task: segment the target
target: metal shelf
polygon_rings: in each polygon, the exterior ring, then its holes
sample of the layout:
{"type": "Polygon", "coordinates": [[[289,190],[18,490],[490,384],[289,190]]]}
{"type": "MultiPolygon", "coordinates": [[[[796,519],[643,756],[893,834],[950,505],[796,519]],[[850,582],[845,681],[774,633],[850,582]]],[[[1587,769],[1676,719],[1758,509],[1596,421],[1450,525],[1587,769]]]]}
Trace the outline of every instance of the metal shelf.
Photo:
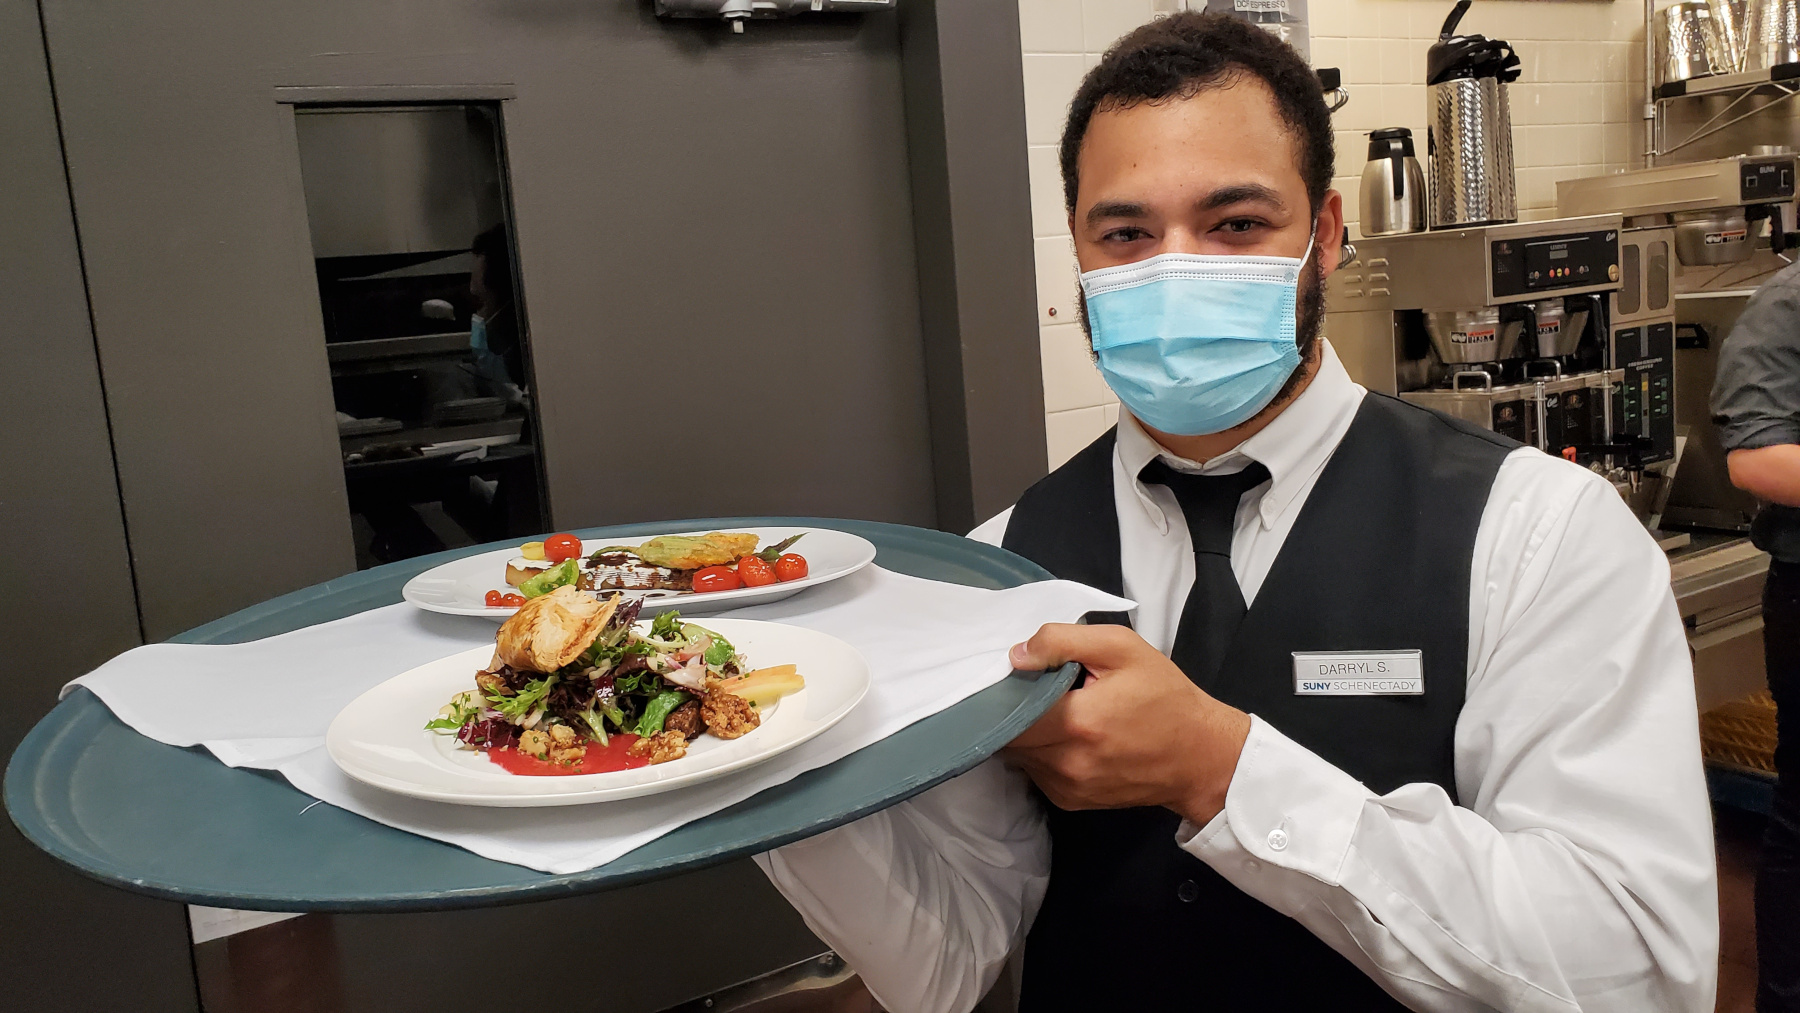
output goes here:
{"type": "Polygon", "coordinates": [[[1666,83],[1654,88],[1653,129],[1650,158],[1661,158],[1800,95],[1800,63],[1779,65],[1768,69],[1705,77],[1666,83]],[[1707,96],[1731,97],[1729,101],[1703,124],[1677,143],[1665,145],[1663,105],[1677,99],[1707,96]],[[1779,96],[1769,103],[1731,115],[1746,99],[1766,89],[1772,90],[1779,96]]]}
{"type": "Polygon", "coordinates": [[[332,343],[327,344],[328,360],[333,365],[344,363],[412,356],[435,356],[466,351],[470,348],[470,333],[465,330],[452,332],[332,343]]]}
{"type": "Polygon", "coordinates": [[[1728,299],[1747,298],[1755,294],[1756,289],[1725,289],[1727,290],[1707,291],[1681,292],[1675,293],[1674,297],[1677,301],[1688,300],[1713,299],[1728,299]]]}
{"type": "Polygon", "coordinates": [[[421,445],[487,437],[518,435],[523,434],[524,416],[515,414],[496,419],[471,423],[442,425],[424,425],[392,431],[340,437],[340,448],[346,454],[362,452],[373,446],[398,444],[421,445]]]}
{"type": "Polygon", "coordinates": [[[1800,77],[1800,63],[1779,65],[1768,69],[1702,77],[1662,84],[1657,87],[1655,97],[1659,102],[1677,98],[1712,95],[1759,87],[1800,77]]]}

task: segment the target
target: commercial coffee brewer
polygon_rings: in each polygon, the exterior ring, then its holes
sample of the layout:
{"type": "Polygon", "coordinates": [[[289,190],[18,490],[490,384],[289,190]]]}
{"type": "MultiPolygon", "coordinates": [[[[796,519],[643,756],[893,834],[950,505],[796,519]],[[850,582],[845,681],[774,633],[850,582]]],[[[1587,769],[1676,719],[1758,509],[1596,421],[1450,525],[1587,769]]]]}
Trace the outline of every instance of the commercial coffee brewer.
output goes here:
{"type": "Polygon", "coordinates": [[[1673,410],[1670,431],[1681,433],[1679,468],[1674,471],[1663,519],[1681,527],[1744,532],[1757,509],[1754,499],[1731,485],[1722,450],[1710,417],[1709,399],[1719,347],[1751,292],[1773,271],[1786,265],[1794,238],[1795,155],[1783,153],[1741,156],[1649,168],[1558,182],[1558,208],[1564,214],[1616,213],[1623,216],[1622,267],[1626,282],[1612,298],[1616,348],[1623,365],[1652,360],[1673,362],[1673,410]]]}
{"type": "Polygon", "coordinates": [[[1443,229],[1358,241],[1354,258],[1330,278],[1328,335],[1354,377],[1366,386],[1450,414],[1610,474],[1635,490],[1646,469],[1673,456],[1671,361],[1644,355],[1637,344],[1621,352],[1612,296],[1621,289],[1620,215],[1443,229]]]}
{"type": "Polygon", "coordinates": [[[1794,241],[1795,155],[1783,152],[1767,152],[1648,168],[1558,182],[1558,210],[1564,214],[1616,213],[1623,217],[1622,262],[1625,283],[1613,297],[1615,349],[1624,364],[1673,357],[1674,420],[1680,449],[1658,523],[1680,530],[1687,543],[1671,545],[1666,538],[1677,608],[1687,629],[1701,710],[1756,691],[1764,685],[1761,598],[1769,557],[1743,536],[1758,507],[1753,497],[1733,487],[1708,404],[1719,350],[1753,291],[1790,260],[1794,241]]]}

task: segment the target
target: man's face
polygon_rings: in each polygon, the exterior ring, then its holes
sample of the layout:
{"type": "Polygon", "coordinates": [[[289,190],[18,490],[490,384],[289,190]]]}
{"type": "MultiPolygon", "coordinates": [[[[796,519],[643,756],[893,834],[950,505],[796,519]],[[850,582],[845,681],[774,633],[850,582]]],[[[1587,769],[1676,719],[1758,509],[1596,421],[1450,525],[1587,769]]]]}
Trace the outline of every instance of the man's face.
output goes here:
{"type": "Polygon", "coordinates": [[[476,311],[480,312],[488,306],[491,294],[486,284],[486,258],[481,255],[475,255],[472,259],[472,264],[469,281],[469,291],[476,304],[476,311]]]}
{"type": "Polygon", "coordinates": [[[1343,224],[1341,196],[1330,191],[1314,219],[1300,168],[1299,141],[1281,119],[1272,95],[1260,80],[1246,74],[1233,82],[1206,88],[1189,98],[1099,110],[1092,117],[1079,154],[1079,192],[1070,222],[1080,269],[1085,272],[1169,253],[1301,257],[1316,230],[1315,270],[1303,271],[1299,294],[1300,344],[1307,348],[1319,325],[1321,280],[1338,265],[1343,224]]]}

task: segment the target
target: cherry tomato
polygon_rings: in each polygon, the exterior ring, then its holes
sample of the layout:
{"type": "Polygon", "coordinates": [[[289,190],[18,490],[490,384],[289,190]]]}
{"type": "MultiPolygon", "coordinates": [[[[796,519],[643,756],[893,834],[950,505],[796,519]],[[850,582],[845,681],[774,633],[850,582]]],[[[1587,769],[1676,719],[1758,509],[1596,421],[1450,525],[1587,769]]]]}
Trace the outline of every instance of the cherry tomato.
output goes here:
{"type": "Polygon", "coordinates": [[[805,578],[808,574],[808,565],[804,557],[799,554],[789,553],[779,557],[774,564],[774,572],[779,581],[786,582],[805,578]]]}
{"type": "Polygon", "coordinates": [[[752,587],[769,585],[777,581],[776,573],[769,563],[754,555],[747,555],[739,559],[737,566],[738,575],[745,586],[752,587]]]}
{"type": "Polygon", "coordinates": [[[484,598],[485,605],[489,607],[497,607],[503,605],[503,593],[497,590],[489,590],[486,594],[484,598]]]}
{"type": "Polygon", "coordinates": [[[506,607],[521,607],[527,602],[523,594],[509,593],[502,596],[501,604],[506,607]]]}
{"type": "Polygon", "coordinates": [[[553,564],[581,556],[582,551],[582,543],[575,535],[565,533],[554,535],[544,541],[544,558],[553,564]]]}
{"type": "Polygon", "coordinates": [[[703,568],[694,574],[693,587],[695,592],[702,593],[733,590],[742,586],[739,575],[727,566],[720,565],[703,568]]]}

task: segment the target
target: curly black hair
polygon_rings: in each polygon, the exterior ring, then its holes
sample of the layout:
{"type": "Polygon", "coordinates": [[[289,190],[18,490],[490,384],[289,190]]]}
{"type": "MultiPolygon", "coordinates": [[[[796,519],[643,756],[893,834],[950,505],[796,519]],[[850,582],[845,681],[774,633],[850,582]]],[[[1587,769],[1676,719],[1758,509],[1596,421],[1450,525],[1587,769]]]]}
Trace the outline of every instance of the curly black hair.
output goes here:
{"type": "Polygon", "coordinates": [[[1084,79],[1071,104],[1059,151],[1066,205],[1073,214],[1078,193],[1078,157],[1090,120],[1096,111],[1191,96],[1207,88],[1228,85],[1247,76],[1261,80],[1271,91],[1283,122],[1295,136],[1300,156],[1300,172],[1315,212],[1330,186],[1335,159],[1331,122],[1318,78],[1297,51],[1268,33],[1223,14],[1188,12],[1154,20],[1119,39],[1084,79]]]}

